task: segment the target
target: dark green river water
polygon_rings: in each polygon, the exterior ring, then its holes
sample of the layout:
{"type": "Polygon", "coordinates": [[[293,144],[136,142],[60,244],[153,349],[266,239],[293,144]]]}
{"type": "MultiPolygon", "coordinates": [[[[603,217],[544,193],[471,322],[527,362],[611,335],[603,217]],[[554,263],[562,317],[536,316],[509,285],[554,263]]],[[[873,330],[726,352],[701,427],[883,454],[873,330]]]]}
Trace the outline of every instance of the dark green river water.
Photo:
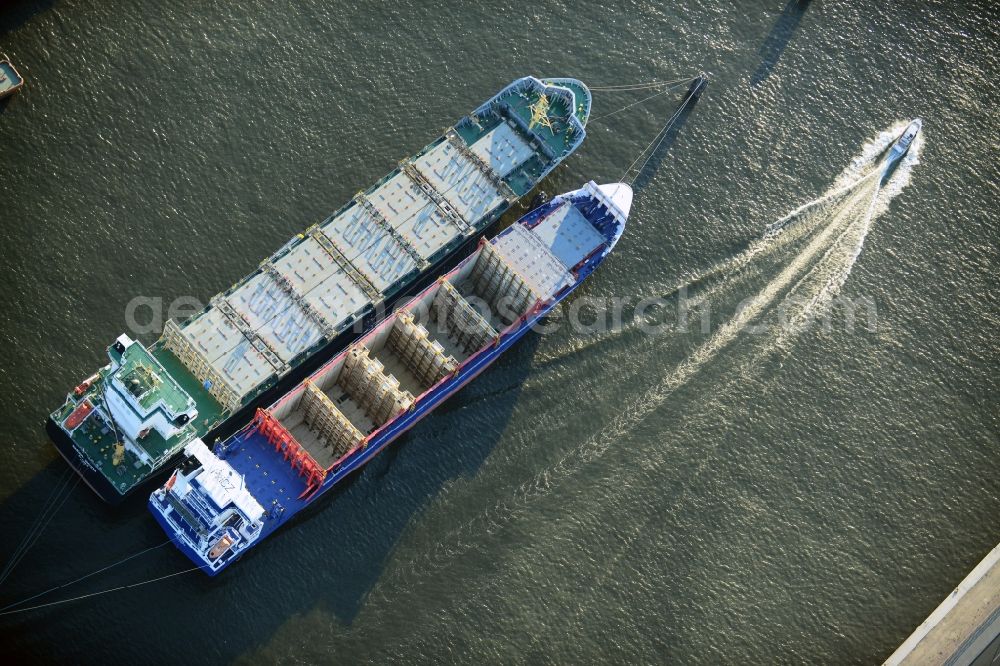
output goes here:
{"type": "MultiPolygon", "coordinates": [[[[8,3],[0,9],[0,46],[29,81],[0,111],[0,455],[0,561],[7,562],[66,471],[42,425],[67,390],[102,363],[104,347],[126,328],[126,306],[134,296],[207,299],[236,281],[294,234],[324,217],[512,79],[525,75],[574,76],[594,86],[686,78],[704,69],[713,78],[701,99],[641,175],[622,243],[575,299],[644,298],[667,294],[685,276],[723,262],[722,274],[696,287],[712,293],[712,329],[592,334],[562,326],[549,335],[532,335],[348,483],[215,580],[193,573],[56,606],[0,616],[3,652],[20,660],[116,663],[322,662],[485,663],[872,663],[884,660],[1000,539],[1000,407],[997,114],[1000,14],[993,2],[754,1],[469,3],[402,0],[393,3],[64,1],[8,3]],[[881,133],[917,115],[925,120],[922,146],[894,192],[884,193],[858,256],[808,238],[771,248],[739,270],[724,263],[748,249],[768,224],[827,191],[881,133]],[[808,297],[842,277],[841,295],[874,304],[875,325],[815,327],[790,336],[726,326],[744,298],[771,316],[792,268],[811,276],[798,289],[808,297]]],[[[2,607],[164,541],[141,498],[111,510],[79,485],[0,589],[2,607]]],[[[588,140],[542,186],[549,194],[619,177],[680,101],[680,90],[588,126],[588,140]]],[[[191,564],[168,545],[26,605],[56,601],[179,572],[191,564]]],[[[646,96],[597,91],[595,118],[646,96]]]]}

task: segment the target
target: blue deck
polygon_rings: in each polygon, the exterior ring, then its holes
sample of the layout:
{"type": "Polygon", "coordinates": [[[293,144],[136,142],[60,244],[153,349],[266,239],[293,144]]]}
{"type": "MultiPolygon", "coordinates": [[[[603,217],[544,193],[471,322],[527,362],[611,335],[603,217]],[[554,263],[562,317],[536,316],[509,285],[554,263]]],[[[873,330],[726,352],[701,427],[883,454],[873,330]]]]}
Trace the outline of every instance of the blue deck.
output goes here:
{"type": "MultiPolygon", "coordinates": [[[[268,443],[267,439],[256,430],[251,428],[238,433],[224,443],[225,449],[221,457],[237,472],[243,476],[250,492],[265,510],[270,512],[276,504],[285,508],[285,516],[290,516],[305,506],[307,502],[298,499],[306,487],[304,478],[268,443]]],[[[217,455],[222,452],[221,448],[216,450],[217,455]]]]}

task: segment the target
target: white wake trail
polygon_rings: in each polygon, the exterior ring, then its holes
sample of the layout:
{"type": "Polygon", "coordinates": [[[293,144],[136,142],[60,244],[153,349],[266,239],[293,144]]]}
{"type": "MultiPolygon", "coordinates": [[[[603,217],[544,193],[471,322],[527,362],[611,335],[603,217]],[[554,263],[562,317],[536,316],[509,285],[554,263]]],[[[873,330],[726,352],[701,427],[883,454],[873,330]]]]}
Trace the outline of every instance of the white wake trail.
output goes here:
{"type": "MultiPolygon", "coordinates": [[[[875,181],[875,186],[870,201],[858,223],[850,226],[845,231],[845,236],[853,231],[853,242],[845,243],[846,249],[839,242],[830,248],[839,252],[829,269],[826,281],[798,314],[789,320],[789,324],[775,341],[775,346],[783,346],[803,332],[817,316],[829,317],[830,310],[841,292],[863,250],[865,242],[875,219],[888,210],[888,205],[910,182],[913,169],[918,163],[925,136],[921,132],[914,140],[908,152],[886,182],[875,181]]],[[[876,140],[866,145],[863,155],[870,159],[881,154],[908,123],[899,123],[880,135],[876,140]]],[[[856,161],[851,169],[859,169],[865,163],[856,161]]],[[[876,169],[875,173],[882,177],[882,169],[876,169]]]]}
{"type": "MultiPolygon", "coordinates": [[[[703,288],[693,297],[685,297],[685,304],[690,310],[699,307],[731,284],[735,280],[745,276],[745,271],[754,265],[754,260],[763,254],[770,254],[779,251],[817,229],[826,219],[823,214],[833,209],[860,186],[873,180],[879,173],[874,171],[861,175],[854,174],[848,168],[849,182],[838,186],[818,198],[803,205],[776,221],[769,224],[761,237],[750,242],[744,250],[701,271],[685,276],[668,288],[668,283],[662,283],[653,287],[646,299],[656,298],[660,291],[667,290],[660,298],[665,299],[676,294],[682,294],[702,283],[718,278],[713,284],[703,288]]],[[[648,322],[640,318],[612,330],[571,341],[562,347],[549,352],[539,359],[541,363],[548,363],[606,342],[638,329],[648,322]]],[[[845,180],[842,175],[837,181],[845,180]]]]}

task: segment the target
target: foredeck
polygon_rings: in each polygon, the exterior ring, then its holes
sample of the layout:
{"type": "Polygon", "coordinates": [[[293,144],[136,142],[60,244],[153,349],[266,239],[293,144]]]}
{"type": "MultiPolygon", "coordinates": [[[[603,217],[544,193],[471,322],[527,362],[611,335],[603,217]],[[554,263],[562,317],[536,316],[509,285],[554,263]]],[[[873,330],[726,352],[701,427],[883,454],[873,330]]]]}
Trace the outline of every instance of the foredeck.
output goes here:
{"type": "Polygon", "coordinates": [[[505,107],[513,114],[511,120],[525,128],[529,129],[534,138],[544,143],[554,156],[563,156],[577,139],[567,120],[573,111],[562,98],[555,96],[547,96],[550,105],[548,115],[552,126],[536,124],[532,125],[532,107],[539,102],[542,92],[537,88],[525,88],[507,90],[490,104],[494,110],[479,109],[471,118],[471,122],[461,122],[455,126],[469,144],[474,143],[482,136],[504,121],[503,117],[495,111],[505,107]]]}
{"type": "Polygon", "coordinates": [[[579,81],[572,79],[546,79],[544,81],[567,88],[573,92],[577,103],[575,114],[581,123],[586,124],[589,117],[590,109],[590,93],[579,81]]]}

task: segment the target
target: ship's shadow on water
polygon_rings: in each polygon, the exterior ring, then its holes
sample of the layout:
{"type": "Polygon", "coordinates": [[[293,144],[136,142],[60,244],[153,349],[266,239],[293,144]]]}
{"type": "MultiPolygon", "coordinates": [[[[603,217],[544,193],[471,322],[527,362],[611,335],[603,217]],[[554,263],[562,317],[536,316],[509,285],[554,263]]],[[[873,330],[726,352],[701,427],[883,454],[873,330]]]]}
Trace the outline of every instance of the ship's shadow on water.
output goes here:
{"type": "MultiPolygon", "coordinates": [[[[266,643],[288,619],[318,609],[346,625],[355,619],[406,529],[446,484],[458,478],[474,475],[496,446],[517,404],[541,336],[530,332],[487,370],[361,469],[214,579],[197,572],[135,588],[0,618],[0,634],[8,654],[34,657],[57,653],[70,636],[82,654],[103,655],[115,661],[144,660],[145,641],[119,641],[121,635],[146,636],[164,617],[184,639],[172,646],[172,660],[197,662],[209,655],[227,661],[266,643]],[[94,616],[108,619],[95,625],[94,616]]],[[[0,587],[0,607],[64,583],[163,542],[166,537],[146,510],[146,490],[117,507],[107,507],[81,483],[77,486],[7,583],[0,587]]],[[[193,566],[171,543],[87,580],[23,604],[28,607],[157,578],[193,566]]],[[[7,537],[0,560],[5,563],[52,491],[66,477],[66,465],[61,459],[50,464],[0,506],[0,522],[7,537]]]]}
{"type": "Polygon", "coordinates": [[[811,0],[788,0],[782,12],[765,39],[759,50],[761,61],[751,77],[751,87],[756,87],[765,81],[771,74],[777,65],[779,60],[793,37],[802,19],[810,4],[811,0]]]}
{"type": "Polygon", "coordinates": [[[0,0],[0,37],[22,26],[35,16],[56,6],[56,0],[29,0],[8,2],[4,0],[0,0]]]}
{"type": "MultiPolygon", "coordinates": [[[[0,39],[25,24],[37,15],[53,8],[56,4],[56,0],[15,1],[11,2],[0,0],[0,39]]],[[[4,114],[18,93],[0,99],[0,115],[4,114]]],[[[6,55],[0,47],[0,58],[4,58],[6,55]]],[[[19,69],[20,73],[24,74],[23,64],[19,69]]],[[[15,68],[20,63],[14,62],[15,68]]]]}

